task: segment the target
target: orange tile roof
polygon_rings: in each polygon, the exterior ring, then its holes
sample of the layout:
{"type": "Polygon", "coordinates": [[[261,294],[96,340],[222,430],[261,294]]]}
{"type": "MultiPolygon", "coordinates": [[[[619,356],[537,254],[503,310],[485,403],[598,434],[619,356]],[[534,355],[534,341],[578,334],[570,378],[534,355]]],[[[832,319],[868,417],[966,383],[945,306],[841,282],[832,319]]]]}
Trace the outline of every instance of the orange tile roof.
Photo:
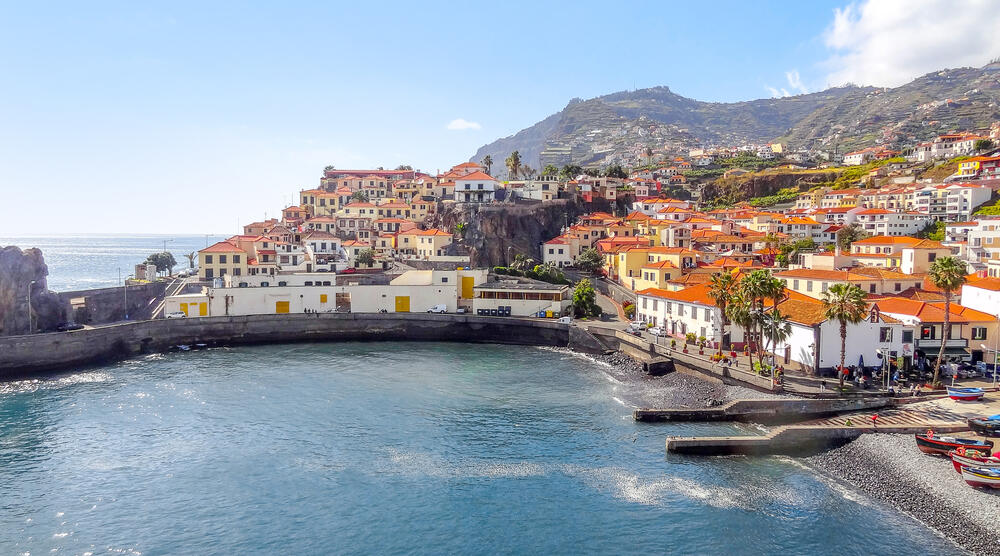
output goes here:
{"type": "Polygon", "coordinates": [[[221,241],[199,251],[199,253],[232,253],[234,252],[241,253],[245,251],[228,241],[221,241]]]}
{"type": "Polygon", "coordinates": [[[921,241],[919,239],[907,236],[883,236],[875,236],[860,240],[854,241],[852,245],[883,245],[887,244],[900,245],[913,245],[921,241]]]}
{"type": "MultiPolygon", "coordinates": [[[[906,315],[917,318],[924,323],[935,323],[944,321],[944,312],[943,305],[898,297],[880,299],[876,301],[880,311],[888,313],[906,315]]],[[[952,303],[950,307],[950,322],[955,324],[980,322],[990,322],[997,319],[992,315],[952,303]]]]}
{"type": "Polygon", "coordinates": [[[496,181],[493,177],[481,171],[476,171],[469,174],[459,177],[455,177],[456,181],[481,180],[485,180],[496,181]]]}

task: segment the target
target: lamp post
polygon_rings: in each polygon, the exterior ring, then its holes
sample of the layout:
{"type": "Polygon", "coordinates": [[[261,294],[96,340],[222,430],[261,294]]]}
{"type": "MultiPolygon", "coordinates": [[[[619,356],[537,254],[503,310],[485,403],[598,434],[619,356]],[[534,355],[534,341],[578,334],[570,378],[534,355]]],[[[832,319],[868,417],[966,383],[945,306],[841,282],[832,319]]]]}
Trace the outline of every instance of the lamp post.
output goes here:
{"type": "Polygon", "coordinates": [[[27,305],[28,327],[28,332],[29,334],[33,332],[32,320],[31,299],[31,291],[33,286],[37,281],[33,280],[29,282],[27,294],[27,305]]]}
{"type": "Polygon", "coordinates": [[[124,313],[124,320],[128,321],[129,315],[128,317],[128,312],[129,306],[128,308],[127,287],[127,282],[128,278],[133,277],[135,274],[131,274],[126,277],[124,284],[124,306],[125,304],[124,313]]]}

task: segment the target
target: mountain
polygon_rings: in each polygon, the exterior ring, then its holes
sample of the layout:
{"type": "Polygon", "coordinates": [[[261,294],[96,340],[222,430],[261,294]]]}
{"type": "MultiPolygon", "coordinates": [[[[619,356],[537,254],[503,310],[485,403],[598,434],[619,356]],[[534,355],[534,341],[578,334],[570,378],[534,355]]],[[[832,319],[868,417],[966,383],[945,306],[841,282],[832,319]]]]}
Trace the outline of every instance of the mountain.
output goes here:
{"type": "Polygon", "coordinates": [[[480,148],[471,159],[477,161],[490,154],[496,167],[503,168],[503,160],[516,149],[525,163],[537,169],[549,164],[600,165],[614,163],[637,164],[647,146],[665,154],[680,153],[702,146],[733,146],[782,142],[790,146],[843,152],[878,144],[900,148],[948,131],[981,129],[1000,119],[1000,63],[992,63],[980,68],[947,69],[925,75],[897,88],[844,86],[802,95],[731,103],[704,102],[677,95],[666,86],[614,93],[587,100],[572,99],[564,109],[529,127],[480,148]]]}

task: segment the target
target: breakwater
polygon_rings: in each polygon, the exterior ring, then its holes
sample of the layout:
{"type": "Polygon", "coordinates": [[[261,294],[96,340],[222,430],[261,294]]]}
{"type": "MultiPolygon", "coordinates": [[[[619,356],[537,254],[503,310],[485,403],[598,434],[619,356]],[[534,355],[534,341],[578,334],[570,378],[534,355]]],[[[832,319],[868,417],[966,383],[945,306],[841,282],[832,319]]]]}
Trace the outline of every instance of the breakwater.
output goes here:
{"type": "Polygon", "coordinates": [[[406,314],[296,314],[229,316],[138,321],[69,332],[0,337],[0,380],[29,374],[121,359],[139,354],[163,351],[177,345],[202,343],[218,345],[259,344],[309,341],[394,340],[443,341],[572,347],[582,342],[579,331],[570,339],[570,325],[538,319],[481,317],[468,315],[406,314]]]}

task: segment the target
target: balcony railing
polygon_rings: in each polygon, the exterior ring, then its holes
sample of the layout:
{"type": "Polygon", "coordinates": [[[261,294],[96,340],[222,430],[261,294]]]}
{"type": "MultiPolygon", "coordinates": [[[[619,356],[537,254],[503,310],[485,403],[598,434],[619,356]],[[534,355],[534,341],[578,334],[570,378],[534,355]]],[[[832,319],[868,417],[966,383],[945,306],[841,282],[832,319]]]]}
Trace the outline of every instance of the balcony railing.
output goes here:
{"type": "MultiPolygon", "coordinates": [[[[916,342],[917,347],[921,349],[928,348],[938,349],[941,345],[941,339],[918,339],[916,342]]],[[[968,347],[968,340],[959,338],[955,339],[949,339],[945,346],[947,348],[964,348],[968,347]]]]}

